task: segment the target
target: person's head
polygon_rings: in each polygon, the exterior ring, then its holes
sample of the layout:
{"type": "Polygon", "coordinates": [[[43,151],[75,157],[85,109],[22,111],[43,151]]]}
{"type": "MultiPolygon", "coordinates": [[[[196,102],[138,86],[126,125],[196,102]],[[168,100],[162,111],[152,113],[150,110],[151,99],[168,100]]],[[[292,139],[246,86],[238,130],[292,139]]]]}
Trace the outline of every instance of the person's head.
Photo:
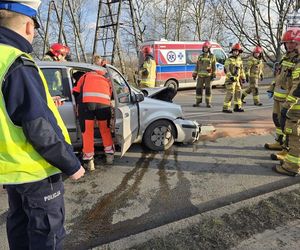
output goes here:
{"type": "Polygon", "coordinates": [[[206,53],[209,52],[212,45],[211,44],[209,41],[205,41],[202,47],[202,51],[206,53]]]}
{"type": "Polygon", "coordinates": [[[152,48],[149,46],[145,46],[142,50],[144,57],[144,58],[149,55],[152,55],[152,48]]]}
{"type": "Polygon", "coordinates": [[[94,55],[93,59],[93,63],[99,66],[105,67],[107,63],[107,61],[100,56],[98,55],[94,55]]]}
{"type": "Polygon", "coordinates": [[[241,43],[237,43],[233,45],[230,52],[231,54],[232,52],[233,56],[238,56],[241,52],[242,54],[243,50],[240,44],[241,43]]]}
{"type": "Polygon", "coordinates": [[[69,47],[66,46],[62,44],[58,43],[55,43],[51,45],[47,54],[51,56],[55,61],[65,61],[65,58],[68,53],[69,55],[70,50],[69,47]]]}
{"type": "Polygon", "coordinates": [[[281,43],[284,44],[285,48],[287,52],[292,52],[297,50],[297,44],[298,46],[297,37],[300,29],[298,27],[294,27],[292,28],[291,28],[284,33],[281,40],[281,43]]]}
{"type": "Polygon", "coordinates": [[[36,18],[38,8],[41,2],[40,0],[16,0],[2,1],[0,0],[0,26],[10,29],[24,37],[28,42],[32,43],[35,33],[35,28],[40,28],[36,18]]]}
{"type": "Polygon", "coordinates": [[[253,50],[252,53],[253,51],[253,55],[255,58],[259,58],[262,57],[263,50],[260,46],[256,46],[253,50]]]}

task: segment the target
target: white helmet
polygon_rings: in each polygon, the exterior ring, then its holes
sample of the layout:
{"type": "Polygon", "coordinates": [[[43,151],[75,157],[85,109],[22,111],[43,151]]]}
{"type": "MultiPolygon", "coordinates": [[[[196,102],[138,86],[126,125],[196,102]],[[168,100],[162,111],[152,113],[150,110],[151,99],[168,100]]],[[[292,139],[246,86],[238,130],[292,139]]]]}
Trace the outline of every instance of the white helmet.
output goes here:
{"type": "Polygon", "coordinates": [[[9,1],[4,0],[0,0],[0,9],[3,9],[22,14],[31,18],[34,20],[37,29],[38,27],[39,29],[39,25],[36,18],[37,12],[37,10],[41,2],[40,0],[7,0],[9,1]]]}

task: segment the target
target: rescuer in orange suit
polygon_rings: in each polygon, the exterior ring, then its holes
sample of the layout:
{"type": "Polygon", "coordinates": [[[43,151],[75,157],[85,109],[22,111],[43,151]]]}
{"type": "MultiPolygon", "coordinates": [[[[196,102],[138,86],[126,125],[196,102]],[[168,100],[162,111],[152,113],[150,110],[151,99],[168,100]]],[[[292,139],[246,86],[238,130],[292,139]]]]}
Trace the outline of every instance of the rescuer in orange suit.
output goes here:
{"type": "Polygon", "coordinates": [[[114,154],[114,147],[109,122],[111,118],[111,103],[112,89],[110,81],[104,77],[104,71],[90,71],[81,76],[76,86],[73,89],[73,93],[77,100],[78,106],[78,113],[80,125],[82,133],[83,145],[83,160],[88,170],[94,170],[94,122],[96,118],[98,124],[103,143],[107,164],[113,164],[114,154]]]}

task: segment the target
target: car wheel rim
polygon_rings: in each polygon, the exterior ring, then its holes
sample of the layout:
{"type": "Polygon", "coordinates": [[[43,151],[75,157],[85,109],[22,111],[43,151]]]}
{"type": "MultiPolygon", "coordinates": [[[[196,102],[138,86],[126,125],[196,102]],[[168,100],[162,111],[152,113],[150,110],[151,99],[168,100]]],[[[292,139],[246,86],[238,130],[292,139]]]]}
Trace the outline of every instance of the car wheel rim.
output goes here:
{"type": "Polygon", "coordinates": [[[152,134],[151,136],[151,140],[155,146],[159,146],[158,147],[167,145],[170,141],[172,137],[172,134],[169,128],[164,126],[160,127],[158,127],[154,129],[152,134]]]}

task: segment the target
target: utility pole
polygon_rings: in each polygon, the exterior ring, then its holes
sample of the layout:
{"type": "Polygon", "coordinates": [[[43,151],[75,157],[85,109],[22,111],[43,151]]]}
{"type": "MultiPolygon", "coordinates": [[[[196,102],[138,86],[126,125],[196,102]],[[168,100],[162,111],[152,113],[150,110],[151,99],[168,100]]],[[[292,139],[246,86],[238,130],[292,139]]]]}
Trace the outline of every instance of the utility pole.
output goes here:
{"type": "Polygon", "coordinates": [[[131,16],[133,28],[135,41],[135,44],[137,56],[139,55],[139,44],[137,34],[136,20],[135,15],[135,10],[133,5],[132,0],[128,0],[130,9],[131,16]]]}
{"type": "Polygon", "coordinates": [[[99,29],[100,17],[102,4],[102,0],[99,0],[98,8],[97,17],[95,32],[94,42],[93,47],[92,57],[91,61],[93,64],[93,57],[96,53],[97,44],[98,44],[99,29]]]}
{"type": "Polygon", "coordinates": [[[60,20],[61,18],[60,23],[59,30],[58,43],[61,43],[62,42],[62,38],[63,22],[64,11],[65,5],[65,1],[67,0],[63,0],[62,2],[61,15],[60,20]]]}

